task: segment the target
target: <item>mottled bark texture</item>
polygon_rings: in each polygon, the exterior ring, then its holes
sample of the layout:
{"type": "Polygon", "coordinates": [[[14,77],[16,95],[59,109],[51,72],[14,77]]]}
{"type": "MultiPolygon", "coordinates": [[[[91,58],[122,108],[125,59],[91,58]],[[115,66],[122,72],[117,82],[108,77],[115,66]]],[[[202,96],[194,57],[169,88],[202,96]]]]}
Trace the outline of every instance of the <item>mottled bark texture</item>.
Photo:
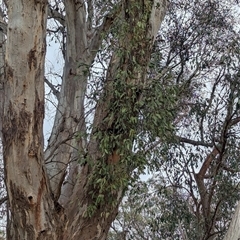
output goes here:
{"type": "Polygon", "coordinates": [[[3,129],[4,162],[5,166],[5,180],[7,188],[10,216],[8,227],[8,239],[60,239],[62,229],[59,220],[61,216],[56,211],[49,187],[48,178],[44,169],[43,138],[44,98],[44,69],[46,22],[47,1],[20,0],[22,1],[8,0],[8,12],[9,16],[6,48],[5,69],[4,96],[3,129]]]}
{"type": "MultiPolygon", "coordinates": [[[[115,86],[113,80],[119,78],[119,71],[130,73],[126,76],[120,76],[120,82],[126,84],[132,88],[126,95],[126,100],[132,99],[128,104],[133,107],[136,103],[137,97],[130,98],[133,91],[146,85],[145,76],[155,38],[166,11],[167,2],[163,0],[150,0],[137,2],[133,0],[119,2],[102,20],[102,24],[96,28],[92,22],[93,8],[93,1],[87,1],[87,9],[85,1],[67,0],[65,6],[66,15],[62,17],[57,14],[60,23],[64,25],[67,32],[66,39],[64,74],[53,129],[44,153],[42,127],[44,115],[44,70],[46,17],[46,13],[56,16],[53,11],[47,11],[47,2],[43,0],[8,0],[8,6],[9,19],[8,26],[5,65],[3,128],[4,157],[8,198],[11,214],[8,229],[8,239],[68,239],[75,240],[106,239],[109,228],[117,213],[124,189],[120,182],[123,176],[129,176],[131,172],[131,167],[121,161],[124,155],[119,155],[118,146],[113,146],[108,156],[103,155],[99,146],[101,140],[94,135],[98,131],[109,131],[109,125],[103,122],[112,112],[109,102],[117,100],[113,93],[115,86]],[[116,33],[118,49],[112,48],[112,57],[108,68],[102,95],[96,107],[92,129],[92,133],[86,140],[86,132],[84,103],[88,78],[88,68],[93,62],[102,42],[103,33],[107,33],[114,25],[117,20],[123,22],[126,27],[116,33]],[[116,176],[113,183],[122,187],[106,193],[108,197],[94,212],[90,217],[87,213],[88,209],[94,201],[89,193],[94,192],[95,197],[100,194],[99,190],[92,181],[96,173],[101,167],[100,162],[110,166],[111,176],[116,176]],[[80,165],[78,160],[84,158],[92,161],[80,165]],[[114,198],[114,206],[109,200],[114,198]],[[122,51],[121,57],[118,50],[122,51]]],[[[120,141],[129,138],[129,129],[125,129],[120,141]]],[[[111,128],[117,128],[112,120],[111,128]]],[[[133,111],[133,117],[137,117],[137,113],[133,111]]],[[[117,113],[115,119],[122,118],[117,113]]]]}

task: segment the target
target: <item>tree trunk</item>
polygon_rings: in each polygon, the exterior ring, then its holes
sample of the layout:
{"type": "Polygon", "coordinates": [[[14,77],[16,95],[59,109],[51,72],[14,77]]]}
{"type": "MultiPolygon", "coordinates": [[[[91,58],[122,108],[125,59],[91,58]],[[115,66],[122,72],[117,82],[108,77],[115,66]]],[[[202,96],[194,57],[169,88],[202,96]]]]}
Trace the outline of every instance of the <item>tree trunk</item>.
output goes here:
{"type": "Polygon", "coordinates": [[[7,189],[11,222],[8,225],[8,239],[61,239],[60,215],[56,211],[52,197],[50,193],[48,179],[44,169],[43,146],[43,135],[44,99],[44,69],[46,22],[46,1],[24,0],[18,1],[8,0],[8,12],[9,16],[6,51],[6,62],[4,91],[3,139],[5,172],[5,178],[7,189]]]}
{"type": "MultiPolygon", "coordinates": [[[[5,50],[6,32],[3,31],[3,27],[2,30],[0,27],[0,142],[2,139],[2,117],[3,117],[1,113],[3,113],[3,109],[4,95],[4,76],[5,54],[5,50]]],[[[0,22],[4,21],[3,20],[1,15],[0,18],[0,22]]]]}

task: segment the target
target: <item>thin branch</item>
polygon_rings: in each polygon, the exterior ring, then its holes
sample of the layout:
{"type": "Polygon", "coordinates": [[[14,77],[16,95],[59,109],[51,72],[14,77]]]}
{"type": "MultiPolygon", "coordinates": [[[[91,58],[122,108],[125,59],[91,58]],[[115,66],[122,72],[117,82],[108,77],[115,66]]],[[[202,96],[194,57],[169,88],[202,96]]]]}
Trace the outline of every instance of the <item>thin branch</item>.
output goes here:
{"type": "Polygon", "coordinates": [[[0,205],[2,205],[6,200],[7,202],[8,197],[6,196],[0,199],[0,205]]]}
{"type": "Polygon", "coordinates": [[[7,23],[6,23],[2,20],[0,20],[0,31],[2,31],[6,36],[7,32],[7,23]]]}
{"type": "Polygon", "coordinates": [[[49,87],[51,89],[53,93],[56,97],[59,102],[60,94],[60,93],[50,81],[45,77],[44,81],[49,87]]]}
{"type": "Polygon", "coordinates": [[[206,143],[202,141],[197,141],[190,139],[189,139],[182,137],[178,137],[179,142],[187,143],[192,145],[195,146],[201,146],[208,147],[212,147],[215,146],[211,143],[206,143]]]}

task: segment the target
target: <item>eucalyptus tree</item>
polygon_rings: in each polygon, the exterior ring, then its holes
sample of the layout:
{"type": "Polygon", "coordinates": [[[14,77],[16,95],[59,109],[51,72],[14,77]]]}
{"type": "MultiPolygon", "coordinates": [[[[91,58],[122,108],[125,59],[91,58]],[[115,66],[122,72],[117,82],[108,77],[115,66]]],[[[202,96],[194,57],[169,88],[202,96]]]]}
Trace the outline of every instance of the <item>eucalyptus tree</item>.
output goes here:
{"type": "MultiPolygon", "coordinates": [[[[182,85],[187,87],[187,92],[179,100],[179,109],[174,120],[176,131],[176,135],[168,140],[167,144],[160,138],[152,149],[149,164],[150,170],[154,169],[157,173],[147,182],[135,182],[121,208],[109,234],[109,239],[119,238],[124,239],[185,239],[223,239],[227,231],[236,204],[240,197],[239,192],[239,143],[240,139],[239,130],[240,113],[239,108],[239,55],[239,33],[236,12],[239,8],[238,4],[233,2],[205,1],[177,1],[171,1],[169,9],[161,28],[157,42],[155,46],[154,57],[158,63],[151,70],[152,75],[165,72],[166,78],[158,80],[162,81],[170,77],[172,85],[182,85]]],[[[238,239],[239,208],[238,206],[233,222],[225,239],[238,239]]]]}
{"type": "MultiPolygon", "coordinates": [[[[143,168],[145,161],[140,152],[148,144],[141,140],[142,146],[137,140],[142,109],[146,102],[150,104],[154,101],[143,96],[153,88],[153,82],[147,78],[148,65],[156,36],[166,12],[167,0],[127,1],[106,1],[80,0],[58,1],[34,0],[3,0],[7,14],[3,14],[1,21],[1,34],[6,34],[6,39],[1,43],[1,48],[6,47],[4,62],[5,77],[1,79],[1,125],[5,178],[9,210],[7,229],[7,239],[105,239],[109,228],[118,211],[118,207],[133,171],[138,167],[143,168]],[[62,81],[58,89],[52,82],[44,76],[44,67],[46,47],[46,34],[55,33],[61,41],[61,51],[64,61],[62,81]],[[53,128],[45,150],[44,149],[43,122],[44,116],[44,80],[51,89],[58,100],[53,128]],[[102,76],[94,79],[92,75],[94,62],[100,58],[102,65],[102,76]],[[47,17],[55,20],[54,29],[47,29],[47,17]]],[[[149,112],[149,119],[153,117],[155,126],[168,114],[162,116],[157,112],[149,112]]],[[[169,124],[164,124],[161,128],[169,128],[169,124]]]]}

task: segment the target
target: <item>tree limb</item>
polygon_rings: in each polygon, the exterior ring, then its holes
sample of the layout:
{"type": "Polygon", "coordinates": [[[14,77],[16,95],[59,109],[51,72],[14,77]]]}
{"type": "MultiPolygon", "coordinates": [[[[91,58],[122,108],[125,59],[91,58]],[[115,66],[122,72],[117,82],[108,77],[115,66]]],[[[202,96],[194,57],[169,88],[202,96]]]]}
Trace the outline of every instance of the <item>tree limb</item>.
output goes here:
{"type": "Polygon", "coordinates": [[[204,177],[205,174],[211,163],[215,157],[219,154],[219,150],[215,147],[214,148],[210,154],[208,155],[201,168],[198,174],[195,174],[201,176],[199,177],[204,177]]]}
{"type": "Polygon", "coordinates": [[[239,121],[240,123],[240,117],[235,117],[237,118],[232,119],[229,124],[231,126],[232,126],[238,123],[239,121]]]}
{"type": "Polygon", "coordinates": [[[45,76],[44,81],[49,87],[52,91],[53,93],[56,97],[59,102],[60,93],[50,81],[49,81],[45,76]]]}
{"type": "Polygon", "coordinates": [[[201,146],[208,147],[212,147],[215,146],[211,143],[206,143],[202,141],[197,141],[190,139],[189,139],[182,137],[178,137],[179,142],[187,143],[195,146],[201,146]]]}
{"type": "Polygon", "coordinates": [[[0,205],[1,205],[6,201],[7,201],[8,198],[9,197],[5,196],[4,197],[0,199],[0,205]]]}

